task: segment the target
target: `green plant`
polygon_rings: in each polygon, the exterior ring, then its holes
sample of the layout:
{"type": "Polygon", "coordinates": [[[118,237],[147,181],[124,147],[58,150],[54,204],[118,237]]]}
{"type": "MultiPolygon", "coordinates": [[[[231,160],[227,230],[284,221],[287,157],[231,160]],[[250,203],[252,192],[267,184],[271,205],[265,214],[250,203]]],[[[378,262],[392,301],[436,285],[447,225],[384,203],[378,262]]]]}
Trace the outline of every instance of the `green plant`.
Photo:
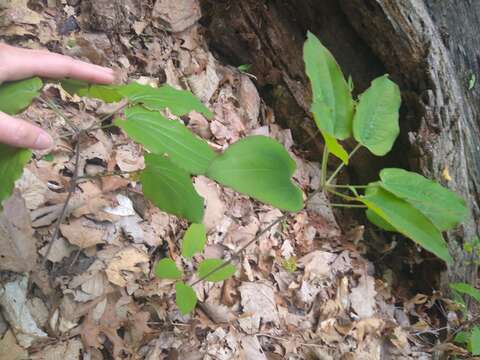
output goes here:
{"type": "MultiPolygon", "coordinates": [[[[234,143],[222,154],[215,153],[203,139],[196,137],[180,122],[166,118],[161,112],[166,109],[178,117],[195,110],[208,118],[213,114],[191,93],[164,85],[158,88],[133,83],[126,85],[90,85],[83,82],[68,80],[61,83],[69,93],[100,99],[108,103],[124,101],[114,125],[120,127],[135,141],[142,144],[149,152],[145,157],[146,168],[140,175],[145,196],[162,210],[189,220],[192,224],[186,233],[182,246],[182,257],[189,258],[201,251],[207,239],[202,224],[204,208],[203,201],[192,185],[191,175],[204,175],[222,184],[287,212],[257,234],[253,239],[232,255],[231,260],[207,259],[198,265],[198,280],[188,285],[181,280],[184,276],[172,259],[162,259],[154,267],[157,276],[176,280],[177,303],[182,314],[191,311],[197,302],[192,286],[201,281],[221,281],[236,272],[231,263],[243,250],[276,225],[286,220],[290,212],[300,211],[304,204],[302,191],[292,183],[291,177],[295,170],[295,164],[285,149],[273,139],[262,136],[251,136],[234,143]]],[[[323,191],[342,198],[345,202],[334,206],[366,209],[367,219],[382,229],[401,233],[448,263],[452,261],[442,232],[453,228],[464,219],[468,212],[463,200],[451,191],[416,173],[394,168],[381,170],[379,181],[364,185],[339,185],[334,183],[338,174],[362,146],[375,155],[382,156],[390,151],[399,133],[398,121],[401,100],[399,87],[385,75],[373,80],[371,86],[356,100],[352,98],[353,81],[345,79],[339,66],[332,55],[313,34],[309,33],[304,48],[304,61],[312,89],[311,111],[316,124],[325,141],[321,170],[321,188],[309,196],[306,201],[310,200],[316,192],[323,191]],[[330,153],[343,161],[327,180],[327,165],[330,153]],[[353,137],[359,143],[349,154],[339,141],[353,137]]],[[[15,180],[30,157],[30,152],[2,146],[0,156],[0,169],[5,174],[0,183],[0,201],[10,194],[15,180]]],[[[42,84],[39,78],[0,86],[0,96],[11,96],[10,107],[2,110],[15,113],[24,109],[38,94],[42,84]]],[[[91,129],[76,131],[77,138],[91,129]]],[[[285,266],[294,270],[295,266],[289,262],[285,266]]],[[[71,188],[75,188],[76,173],[71,188]]],[[[57,222],[63,221],[64,212],[57,222]]],[[[59,234],[55,231],[52,241],[59,234]]]]}
{"type": "Polygon", "coordinates": [[[345,79],[338,65],[332,55],[313,34],[309,33],[304,48],[304,58],[307,74],[311,82],[312,90],[312,103],[311,110],[317,125],[325,140],[325,148],[322,166],[322,185],[326,191],[347,201],[346,206],[365,206],[367,217],[372,223],[385,230],[400,232],[449,264],[452,260],[441,232],[454,228],[465,218],[468,213],[464,200],[448,189],[418,174],[401,169],[390,168],[380,171],[380,180],[363,186],[347,185],[334,185],[333,181],[338,173],[338,168],[326,181],[326,166],[330,152],[343,161],[341,168],[348,163],[350,158],[360,147],[364,147],[377,156],[383,156],[390,151],[399,133],[399,111],[401,100],[399,87],[385,75],[373,80],[370,87],[355,101],[351,95],[351,86],[345,79]],[[338,141],[352,137],[359,143],[349,155],[338,141]],[[351,196],[341,192],[342,188],[349,191],[351,196]],[[363,195],[358,194],[360,189],[364,189],[363,195]]]}
{"type": "Polygon", "coordinates": [[[463,311],[464,315],[467,319],[467,320],[456,333],[456,334],[453,340],[457,343],[465,346],[474,357],[480,355],[480,324],[480,319],[478,315],[475,317],[469,316],[466,305],[461,296],[462,295],[466,295],[470,297],[480,306],[480,291],[469,284],[465,283],[454,283],[449,285],[454,293],[454,299],[455,301],[463,311]]]}
{"type": "MultiPolygon", "coordinates": [[[[177,90],[167,85],[156,88],[135,83],[111,86],[103,85],[90,85],[81,81],[65,80],[61,84],[69,93],[100,99],[107,103],[126,101],[124,106],[117,111],[118,118],[112,123],[123,129],[132,139],[141,144],[150,152],[145,157],[146,168],[139,174],[145,197],[162,210],[184,218],[192,223],[186,233],[182,246],[182,254],[186,259],[203,250],[206,240],[206,234],[203,226],[204,202],[193,187],[191,175],[203,175],[259,200],[288,211],[299,211],[303,206],[303,195],[301,190],[291,182],[291,177],[295,169],[295,163],[283,147],[271,138],[260,136],[247,137],[230,146],[223,154],[218,154],[211,149],[206,141],[195,136],[179,121],[166,118],[161,112],[166,109],[176,116],[182,116],[194,110],[209,118],[213,114],[190,92],[177,90]]],[[[0,145],[0,168],[4,175],[0,181],[0,201],[9,196],[26,163],[30,160],[31,151],[0,145]]],[[[15,114],[26,108],[39,94],[43,84],[39,78],[5,84],[0,87],[0,95],[8,100],[0,109],[10,114],[15,114]]],[[[224,262],[220,259],[207,259],[198,264],[198,276],[208,281],[221,281],[235,272],[233,265],[225,265],[220,269],[216,269],[224,262]]],[[[176,286],[178,307],[184,314],[195,307],[194,290],[188,285],[178,280],[176,286]]],[[[155,274],[161,278],[181,279],[183,275],[171,259],[163,259],[155,265],[155,274]]],[[[73,133],[78,137],[92,129],[86,129],[73,133]]],[[[41,100],[59,113],[58,108],[42,98],[41,100]]],[[[71,188],[75,189],[76,173],[72,180],[71,188]]],[[[59,234],[56,230],[50,246],[59,234]]],[[[64,211],[57,224],[66,216],[64,211]]],[[[77,153],[80,142],[77,137],[77,153]]]]}

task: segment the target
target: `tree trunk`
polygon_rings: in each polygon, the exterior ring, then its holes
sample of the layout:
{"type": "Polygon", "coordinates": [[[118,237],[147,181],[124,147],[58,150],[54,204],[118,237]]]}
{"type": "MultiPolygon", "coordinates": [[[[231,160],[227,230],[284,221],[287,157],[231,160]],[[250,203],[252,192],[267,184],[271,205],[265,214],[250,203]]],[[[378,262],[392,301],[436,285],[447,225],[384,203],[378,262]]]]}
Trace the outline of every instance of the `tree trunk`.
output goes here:
{"type": "Polygon", "coordinates": [[[293,130],[298,139],[309,139],[316,134],[312,121],[307,121],[310,95],[301,54],[306,30],[314,32],[336,57],[345,73],[353,76],[357,92],[363,91],[375,77],[386,72],[401,86],[403,101],[401,121],[401,135],[391,156],[384,159],[375,158],[365,153],[354,166],[361,179],[367,181],[377,176],[378,169],[388,164],[406,166],[440,182],[463,196],[471,209],[471,216],[462,226],[446,235],[455,264],[448,269],[448,281],[473,281],[477,271],[462,249],[463,242],[472,240],[480,232],[476,220],[479,214],[480,164],[480,131],[477,119],[480,109],[480,86],[468,87],[472,74],[479,74],[480,56],[477,52],[480,42],[475,30],[480,26],[480,3],[471,1],[445,0],[440,2],[435,0],[274,0],[217,1],[213,2],[204,0],[204,8],[212,48],[233,65],[253,64],[249,71],[256,75],[258,84],[267,102],[273,107],[278,118],[293,130]]]}

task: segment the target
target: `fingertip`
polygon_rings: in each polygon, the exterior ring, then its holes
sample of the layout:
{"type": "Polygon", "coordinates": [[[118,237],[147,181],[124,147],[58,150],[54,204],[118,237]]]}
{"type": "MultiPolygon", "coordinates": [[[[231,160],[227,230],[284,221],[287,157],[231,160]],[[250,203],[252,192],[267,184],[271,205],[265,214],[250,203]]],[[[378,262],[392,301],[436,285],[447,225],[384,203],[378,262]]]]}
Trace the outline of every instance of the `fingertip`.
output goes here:
{"type": "Polygon", "coordinates": [[[43,131],[41,131],[32,145],[32,149],[39,150],[44,150],[49,148],[53,146],[53,140],[51,136],[47,133],[43,131]]]}

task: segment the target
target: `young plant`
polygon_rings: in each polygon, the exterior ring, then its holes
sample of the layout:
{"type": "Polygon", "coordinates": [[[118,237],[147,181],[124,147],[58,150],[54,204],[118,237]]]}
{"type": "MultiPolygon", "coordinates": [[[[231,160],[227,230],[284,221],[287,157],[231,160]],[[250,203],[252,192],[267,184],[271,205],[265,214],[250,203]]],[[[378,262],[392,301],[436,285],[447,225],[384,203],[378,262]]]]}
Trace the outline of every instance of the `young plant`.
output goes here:
{"type": "MultiPolygon", "coordinates": [[[[124,130],[132,139],[141,144],[150,152],[144,156],[146,167],[140,174],[144,195],[163,211],[185,218],[192,223],[182,244],[182,254],[186,259],[203,250],[206,239],[205,229],[202,224],[204,212],[204,201],[192,185],[192,175],[203,175],[261,201],[287,211],[300,211],[303,207],[303,192],[290,180],[296,168],[295,163],[283,146],[272,139],[264,136],[253,136],[242,139],[229,147],[222,155],[212,150],[206,141],[193,134],[179,121],[167,119],[161,112],[167,109],[176,116],[183,116],[194,110],[209,118],[213,115],[191,92],[177,90],[167,85],[156,88],[135,83],[124,85],[90,85],[81,81],[65,80],[62,85],[69,93],[99,99],[107,103],[123,101],[127,104],[121,108],[114,124],[124,130]]],[[[4,171],[0,183],[0,202],[11,194],[15,182],[21,175],[24,167],[31,157],[31,151],[0,145],[0,170],[4,171]]],[[[1,105],[0,109],[10,114],[15,114],[25,109],[40,92],[43,85],[41,79],[35,78],[25,81],[0,85],[0,96],[8,100],[1,105]]],[[[235,272],[235,268],[219,259],[206,259],[198,265],[198,276],[203,280],[216,282],[224,280],[235,272]]],[[[183,314],[191,311],[196,303],[195,293],[190,286],[179,280],[176,284],[178,306],[183,314]]],[[[155,265],[155,274],[161,278],[181,279],[183,275],[171,259],[163,259],[155,265]]],[[[86,128],[77,134],[90,131],[86,128]]],[[[59,223],[64,219],[60,216],[59,223]]]]}
{"type": "Polygon", "coordinates": [[[346,185],[334,185],[333,181],[341,168],[348,163],[353,154],[361,147],[365,147],[375,156],[383,156],[390,151],[399,133],[399,110],[401,102],[400,89],[385,75],[372,81],[371,86],[355,101],[351,96],[351,86],[345,79],[337,63],[332,55],[313,34],[309,33],[304,48],[304,58],[307,74],[310,80],[312,89],[312,98],[311,113],[326,143],[322,166],[322,185],[324,190],[340,197],[349,202],[345,206],[365,206],[367,217],[372,223],[385,230],[400,232],[449,264],[452,260],[442,232],[456,227],[468,214],[464,200],[448,189],[418,174],[401,169],[391,168],[380,171],[380,180],[364,186],[346,185]],[[326,180],[326,165],[330,153],[343,161],[339,168],[326,180]],[[359,143],[349,155],[339,141],[352,137],[359,143]],[[347,189],[351,196],[336,190],[347,189]],[[365,189],[364,194],[359,195],[359,189],[365,189]]]}
{"type": "MultiPolygon", "coordinates": [[[[191,258],[196,254],[202,252],[207,241],[205,227],[203,224],[191,224],[185,233],[183,239],[181,246],[181,253],[184,258],[191,258]]],[[[205,259],[199,264],[197,273],[199,278],[205,278],[206,281],[219,282],[224,280],[232,276],[236,272],[236,268],[232,265],[228,265],[210,275],[210,272],[220,266],[224,261],[220,259],[205,259]]],[[[186,284],[182,281],[177,281],[175,285],[176,291],[176,302],[180,312],[184,315],[188,314],[195,308],[197,301],[196,294],[192,287],[186,284]]],[[[171,258],[165,258],[156,263],[154,271],[157,277],[165,279],[180,280],[183,276],[183,272],[177,268],[176,264],[171,258]]]]}
{"type": "MultiPolygon", "coordinates": [[[[455,342],[465,346],[470,353],[474,356],[480,355],[480,318],[476,317],[468,320],[463,330],[457,332],[454,338],[455,342]]],[[[469,284],[465,283],[454,283],[449,285],[454,292],[456,303],[464,310],[468,308],[460,295],[467,295],[477,302],[477,307],[480,306],[480,291],[469,284]]],[[[464,311],[464,315],[468,318],[468,314],[464,311]]]]}

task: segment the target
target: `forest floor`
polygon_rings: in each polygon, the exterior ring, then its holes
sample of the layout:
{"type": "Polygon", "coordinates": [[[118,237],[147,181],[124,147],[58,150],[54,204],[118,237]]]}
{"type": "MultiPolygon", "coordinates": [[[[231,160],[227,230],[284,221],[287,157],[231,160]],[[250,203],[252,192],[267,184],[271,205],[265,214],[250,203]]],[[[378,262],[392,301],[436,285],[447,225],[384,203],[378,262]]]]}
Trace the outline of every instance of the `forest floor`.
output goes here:
{"type": "MultiPolygon", "coordinates": [[[[396,275],[386,271],[381,275],[365,257],[364,226],[341,227],[322,194],[305,210],[290,216],[246,249],[234,277],[222,283],[200,283],[194,287],[200,302],[194,313],[183,317],[175,306],[173,281],[156,279],[151,266],[162,257],[169,256],[186,270],[194,265],[180,256],[179,244],[188,223],[159,211],[143,198],[139,182],[127,176],[94,177],[106,171],[133,172],[144,168],[143,150],[117,128],[92,130],[79,144],[81,179],[68,209],[68,218],[60,227],[60,234],[43,266],[44,256],[66,197],[74,168],[76,146],[66,134],[65,119],[38,100],[21,116],[47,129],[57,141],[55,147],[47,152],[35,152],[8,204],[9,211],[0,215],[0,224],[15,224],[14,230],[0,236],[0,252],[10,254],[14,261],[0,265],[0,359],[290,359],[430,359],[443,326],[441,316],[431,316],[445,311],[448,301],[439,294],[411,294],[393,283],[396,275]]],[[[284,145],[298,165],[293,179],[308,194],[319,187],[319,164],[305,160],[289,129],[283,129],[275,123],[275,113],[261,100],[252,76],[216,60],[208,48],[198,21],[201,13],[195,1],[158,1],[154,6],[136,1],[42,1],[10,0],[0,4],[0,40],[30,48],[45,48],[116,69],[120,80],[157,85],[165,82],[177,88],[190,89],[216,114],[210,122],[196,112],[182,118],[186,125],[219,152],[246,135],[259,134],[273,137],[284,145]]],[[[195,179],[195,188],[206,201],[205,223],[209,240],[203,257],[226,257],[254,237],[257,232],[282,215],[280,211],[250,199],[200,176],[195,179]]],[[[41,96],[55,102],[76,126],[87,128],[112,108],[97,101],[68,96],[58,85],[48,85],[41,96]]]]}

